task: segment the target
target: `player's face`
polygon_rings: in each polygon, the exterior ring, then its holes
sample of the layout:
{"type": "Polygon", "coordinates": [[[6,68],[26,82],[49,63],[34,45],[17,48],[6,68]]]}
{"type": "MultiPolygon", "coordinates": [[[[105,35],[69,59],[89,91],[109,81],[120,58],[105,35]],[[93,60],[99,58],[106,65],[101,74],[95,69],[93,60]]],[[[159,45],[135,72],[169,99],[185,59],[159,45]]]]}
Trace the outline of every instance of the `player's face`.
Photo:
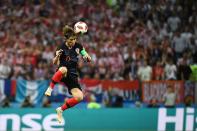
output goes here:
{"type": "Polygon", "coordinates": [[[73,47],[75,44],[77,39],[76,36],[72,36],[70,37],[66,40],[67,44],[69,47],[73,47]]]}

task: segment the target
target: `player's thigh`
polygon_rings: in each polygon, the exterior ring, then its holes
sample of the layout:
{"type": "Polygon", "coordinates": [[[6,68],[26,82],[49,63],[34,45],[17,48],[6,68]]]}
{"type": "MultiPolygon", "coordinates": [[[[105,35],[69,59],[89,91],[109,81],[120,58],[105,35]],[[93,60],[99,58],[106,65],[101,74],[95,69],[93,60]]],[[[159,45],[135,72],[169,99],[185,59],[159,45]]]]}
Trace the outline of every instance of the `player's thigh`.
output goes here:
{"type": "Polygon", "coordinates": [[[64,84],[67,85],[68,90],[70,94],[74,97],[78,99],[78,101],[84,100],[83,99],[83,93],[80,85],[78,81],[78,78],[77,77],[73,75],[68,73],[67,77],[65,77],[64,84]]]}
{"type": "Polygon", "coordinates": [[[80,89],[76,87],[77,88],[72,88],[70,92],[71,92],[72,96],[78,99],[78,101],[82,101],[84,97],[83,93],[80,89]]]}

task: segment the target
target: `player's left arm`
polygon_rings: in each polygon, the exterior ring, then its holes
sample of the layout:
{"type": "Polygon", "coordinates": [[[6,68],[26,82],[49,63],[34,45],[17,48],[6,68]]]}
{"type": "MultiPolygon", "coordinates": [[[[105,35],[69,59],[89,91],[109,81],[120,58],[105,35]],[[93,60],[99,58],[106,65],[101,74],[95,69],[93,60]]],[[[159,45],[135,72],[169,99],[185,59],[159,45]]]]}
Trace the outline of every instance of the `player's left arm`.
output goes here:
{"type": "Polygon", "coordinates": [[[76,45],[79,50],[79,52],[82,56],[84,61],[91,62],[92,58],[91,60],[91,57],[87,52],[83,46],[79,43],[76,44],[76,45]]]}
{"type": "Polygon", "coordinates": [[[80,53],[85,61],[90,62],[91,62],[92,59],[91,59],[90,55],[86,52],[85,48],[82,48],[82,51],[81,49],[80,53]]]}

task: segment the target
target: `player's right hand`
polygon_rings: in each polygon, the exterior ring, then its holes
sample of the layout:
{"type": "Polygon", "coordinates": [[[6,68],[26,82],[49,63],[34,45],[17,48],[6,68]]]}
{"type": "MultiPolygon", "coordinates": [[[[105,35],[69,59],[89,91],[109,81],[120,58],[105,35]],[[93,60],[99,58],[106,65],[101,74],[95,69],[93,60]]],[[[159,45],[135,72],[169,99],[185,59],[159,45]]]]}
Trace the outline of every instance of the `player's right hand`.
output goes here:
{"type": "Polygon", "coordinates": [[[83,59],[88,62],[91,62],[91,57],[87,54],[83,56],[83,59]]]}
{"type": "Polygon", "coordinates": [[[61,49],[57,51],[56,52],[56,56],[58,56],[58,57],[62,54],[63,50],[61,49]]]}

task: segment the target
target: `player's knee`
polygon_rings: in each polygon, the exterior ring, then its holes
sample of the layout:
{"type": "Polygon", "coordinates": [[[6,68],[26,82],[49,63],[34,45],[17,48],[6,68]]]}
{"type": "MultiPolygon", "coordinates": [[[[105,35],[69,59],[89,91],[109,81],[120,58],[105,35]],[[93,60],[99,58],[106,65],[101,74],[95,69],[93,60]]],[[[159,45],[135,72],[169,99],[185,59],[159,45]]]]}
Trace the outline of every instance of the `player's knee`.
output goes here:
{"type": "Polygon", "coordinates": [[[79,89],[78,88],[75,88],[71,89],[71,92],[74,98],[76,98],[78,102],[82,101],[84,97],[84,96],[83,92],[79,89]]]}
{"type": "Polygon", "coordinates": [[[67,74],[67,68],[65,67],[60,67],[59,69],[63,74],[67,74]]]}
{"type": "Polygon", "coordinates": [[[82,101],[84,97],[83,94],[81,94],[74,97],[79,101],[82,101]]]}

